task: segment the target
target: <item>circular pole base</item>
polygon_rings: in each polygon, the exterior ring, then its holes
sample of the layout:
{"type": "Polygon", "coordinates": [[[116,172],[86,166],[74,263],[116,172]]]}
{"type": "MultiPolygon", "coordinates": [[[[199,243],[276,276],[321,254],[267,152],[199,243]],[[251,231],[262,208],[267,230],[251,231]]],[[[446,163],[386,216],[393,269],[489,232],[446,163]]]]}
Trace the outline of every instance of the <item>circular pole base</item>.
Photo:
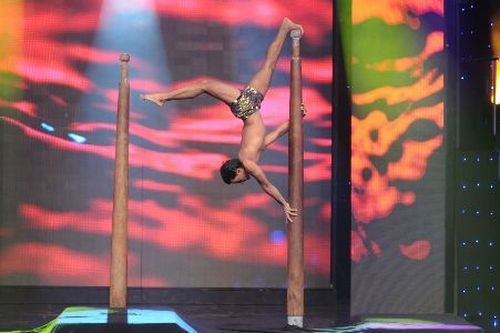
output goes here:
{"type": "Polygon", "coordinates": [[[288,325],[303,328],[303,316],[288,316],[288,325]]]}

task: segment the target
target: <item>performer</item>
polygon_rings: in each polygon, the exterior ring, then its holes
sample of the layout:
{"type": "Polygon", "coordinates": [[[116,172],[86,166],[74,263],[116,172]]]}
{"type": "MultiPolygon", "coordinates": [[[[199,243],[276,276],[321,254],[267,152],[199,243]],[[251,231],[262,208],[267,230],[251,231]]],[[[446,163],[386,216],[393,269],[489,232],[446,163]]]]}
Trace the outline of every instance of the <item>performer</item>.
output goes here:
{"type": "MultiPolygon", "coordinates": [[[[235,117],[243,120],[242,137],[238,157],[227,161],[220,167],[220,173],[223,180],[226,184],[242,183],[253,177],[260,185],[262,190],[282,205],[288,222],[292,222],[297,213],[296,209],[292,208],[279,191],[267,178],[262,169],[258,164],[262,151],[281,136],[287,133],[289,125],[288,121],[266,135],[264,123],[260,111],[260,106],[268,89],[280,53],[284,42],[289,32],[293,30],[299,30],[303,33],[303,27],[293,22],[288,18],[284,18],[277,35],[267,50],[266,58],[263,65],[250,81],[246,87],[241,91],[232,86],[213,79],[205,79],[169,92],[144,95],[140,96],[142,99],[152,102],[161,107],[168,101],[173,100],[190,99],[205,93],[217,98],[227,104],[235,117]]],[[[303,115],[305,115],[305,110],[302,106],[303,115]]]]}

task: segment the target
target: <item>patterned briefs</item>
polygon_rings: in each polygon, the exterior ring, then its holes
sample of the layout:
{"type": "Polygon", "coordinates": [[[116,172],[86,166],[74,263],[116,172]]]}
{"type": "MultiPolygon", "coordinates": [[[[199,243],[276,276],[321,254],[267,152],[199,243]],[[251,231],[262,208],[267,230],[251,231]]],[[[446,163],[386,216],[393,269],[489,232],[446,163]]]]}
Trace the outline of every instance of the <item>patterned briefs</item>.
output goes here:
{"type": "Polygon", "coordinates": [[[235,117],[245,120],[251,115],[256,112],[260,110],[261,103],[264,98],[263,94],[259,92],[255,89],[249,86],[247,86],[243,91],[242,89],[240,95],[230,106],[232,112],[235,117]]]}

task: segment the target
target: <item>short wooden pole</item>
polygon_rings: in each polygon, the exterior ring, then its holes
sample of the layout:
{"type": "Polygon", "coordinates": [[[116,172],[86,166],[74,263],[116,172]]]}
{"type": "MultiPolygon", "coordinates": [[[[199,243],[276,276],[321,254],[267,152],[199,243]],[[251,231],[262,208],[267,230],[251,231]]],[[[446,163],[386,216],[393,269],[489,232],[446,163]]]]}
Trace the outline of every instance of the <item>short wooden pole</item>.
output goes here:
{"type": "Polygon", "coordinates": [[[298,215],[293,218],[293,223],[288,223],[288,277],[287,306],[288,324],[294,326],[303,327],[304,305],[304,267],[303,238],[304,194],[303,190],[304,186],[303,147],[303,119],[301,108],[302,101],[301,80],[300,43],[301,34],[300,30],[291,30],[292,44],[291,75],[290,90],[290,124],[288,136],[289,148],[289,202],[291,207],[298,209],[298,215]]]}
{"type": "Polygon", "coordinates": [[[128,54],[120,54],[120,76],[117,117],[114,181],[111,250],[111,265],[110,308],[126,308],[127,304],[127,265],[128,243],[128,229],[127,225],[128,213],[128,139],[129,117],[129,103],[130,89],[128,77],[128,64],[130,57],[128,54]]]}

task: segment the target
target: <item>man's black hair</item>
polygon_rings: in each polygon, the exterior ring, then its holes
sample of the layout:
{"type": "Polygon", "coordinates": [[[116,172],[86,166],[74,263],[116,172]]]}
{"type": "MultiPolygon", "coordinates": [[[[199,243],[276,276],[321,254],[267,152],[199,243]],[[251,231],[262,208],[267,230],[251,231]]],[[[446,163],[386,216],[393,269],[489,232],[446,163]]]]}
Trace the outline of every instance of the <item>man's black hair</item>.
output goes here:
{"type": "Polygon", "coordinates": [[[220,173],[223,180],[226,184],[230,184],[232,179],[236,176],[236,170],[243,167],[243,165],[239,159],[238,158],[234,158],[234,159],[227,160],[227,161],[223,163],[220,169],[220,173]]]}

